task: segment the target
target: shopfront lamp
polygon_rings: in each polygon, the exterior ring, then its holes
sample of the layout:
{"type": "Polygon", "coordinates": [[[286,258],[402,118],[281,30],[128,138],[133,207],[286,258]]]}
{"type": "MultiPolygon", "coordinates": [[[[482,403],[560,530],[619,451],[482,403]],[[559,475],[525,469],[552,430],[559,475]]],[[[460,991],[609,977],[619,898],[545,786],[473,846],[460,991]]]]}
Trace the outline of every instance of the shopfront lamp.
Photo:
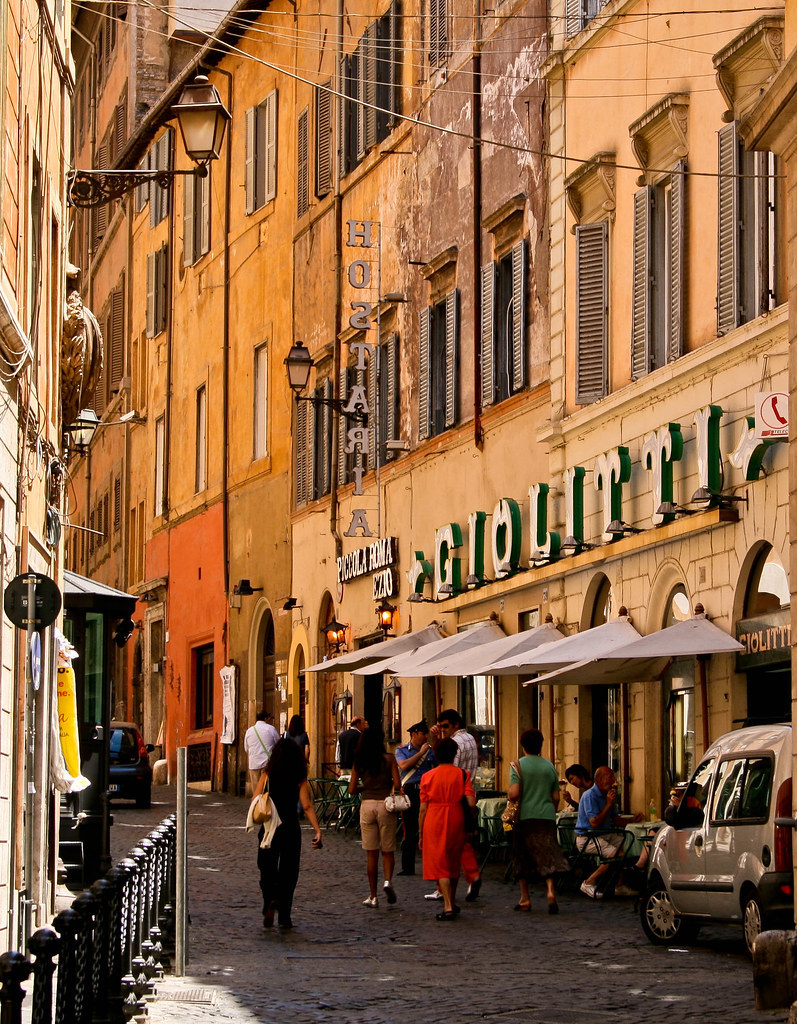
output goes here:
{"type": "Polygon", "coordinates": [[[377,607],[376,612],[379,624],[386,638],[388,635],[393,626],[394,616],[396,608],[389,603],[385,597],[377,607]]]}
{"type": "Polygon", "coordinates": [[[99,424],[99,419],[96,412],[92,409],[84,409],[79,412],[76,420],[64,428],[65,440],[65,446],[72,452],[83,455],[87,452],[94,434],[99,424]]]}
{"type": "Polygon", "coordinates": [[[328,645],[333,652],[337,653],[345,642],[346,626],[338,621],[333,617],[324,629],[324,631],[328,645]]]}

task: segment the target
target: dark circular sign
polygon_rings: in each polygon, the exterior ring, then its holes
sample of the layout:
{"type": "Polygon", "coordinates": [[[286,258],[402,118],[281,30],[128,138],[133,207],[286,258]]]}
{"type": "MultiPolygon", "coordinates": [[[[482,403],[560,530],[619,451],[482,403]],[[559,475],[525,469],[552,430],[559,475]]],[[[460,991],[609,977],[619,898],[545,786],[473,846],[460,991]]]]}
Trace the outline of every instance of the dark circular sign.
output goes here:
{"type": "Polygon", "coordinates": [[[44,574],[31,572],[18,575],[7,585],[4,595],[4,611],[13,624],[27,630],[29,617],[34,619],[36,629],[52,624],[60,612],[62,601],[60,590],[54,581],[44,574]],[[33,616],[29,615],[28,604],[28,585],[32,578],[34,582],[35,605],[33,616]]]}

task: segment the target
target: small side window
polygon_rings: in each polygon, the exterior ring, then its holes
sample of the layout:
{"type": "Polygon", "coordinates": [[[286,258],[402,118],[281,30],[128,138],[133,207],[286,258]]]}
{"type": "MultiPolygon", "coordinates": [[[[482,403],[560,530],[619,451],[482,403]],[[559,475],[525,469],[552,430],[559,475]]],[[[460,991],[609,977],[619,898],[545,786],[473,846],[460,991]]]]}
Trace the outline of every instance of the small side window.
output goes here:
{"type": "Polygon", "coordinates": [[[720,765],[715,797],[712,809],[712,821],[716,823],[731,822],[739,824],[766,820],[769,814],[773,767],[773,759],[770,755],[741,758],[733,758],[725,761],[720,765]]]}
{"type": "Polygon", "coordinates": [[[712,758],[703,762],[698,768],[692,778],[681,801],[675,821],[675,828],[695,828],[702,825],[704,818],[704,809],[708,800],[710,787],[716,760],[712,758]]]}

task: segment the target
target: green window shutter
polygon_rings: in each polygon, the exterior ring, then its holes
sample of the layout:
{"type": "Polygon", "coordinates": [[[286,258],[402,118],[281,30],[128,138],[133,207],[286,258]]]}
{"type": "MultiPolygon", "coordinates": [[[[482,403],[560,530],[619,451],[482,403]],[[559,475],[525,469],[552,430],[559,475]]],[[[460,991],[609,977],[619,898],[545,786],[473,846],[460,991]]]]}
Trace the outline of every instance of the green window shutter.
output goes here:
{"type": "Polygon", "coordinates": [[[527,384],[526,359],[526,244],[524,239],[512,247],[512,339],[513,373],[512,387],[515,392],[522,390],[527,384]]]}
{"type": "Polygon", "coordinates": [[[670,206],[670,322],[667,340],[667,362],[671,362],[679,358],[683,354],[685,282],[686,204],[687,181],[685,161],[681,161],[672,176],[669,198],[670,206]]]}
{"type": "Polygon", "coordinates": [[[645,187],[634,194],[633,257],[632,347],[631,366],[633,380],[648,374],[650,367],[649,341],[650,329],[650,301],[651,261],[650,247],[651,235],[651,217],[653,198],[653,188],[645,187]]]}
{"type": "Polygon", "coordinates": [[[494,403],[495,397],[494,364],[495,331],[494,318],[494,310],[496,275],[496,264],[492,262],[482,267],[481,274],[481,342],[480,346],[481,364],[481,396],[482,406],[486,407],[494,403]]]}
{"type": "Polygon", "coordinates": [[[249,107],[245,113],[245,211],[247,215],[252,214],[255,210],[255,179],[256,157],[255,129],[257,111],[255,107],[249,107]]]}
{"type": "Polygon", "coordinates": [[[445,360],[446,376],[445,407],[445,427],[451,427],[457,423],[458,403],[458,340],[459,336],[458,315],[458,291],[454,290],[446,295],[445,304],[445,360]]]}
{"type": "Polygon", "coordinates": [[[430,436],[430,382],[429,378],[430,368],[431,321],[432,313],[431,308],[426,308],[419,313],[419,364],[418,387],[419,419],[419,439],[423,440],[430,436]]]}
{"type": "Polygon", "coordinates": [[[195,248],[195,197],[197,180],[194,175],[186,175],[183,179],[184,184],[183,195],[184,200],[183,223],[183,266],[191,266],[196,260],[195,248]]]}
{"type": "Polygon", "coordinates": [[[718,132],[718,285],[717,304],[717,333],[722,336],[737,327],[740,321],[739,268],[738,264],[740,211],[739,192],[739,149],[737,127],[735,121],[718,132]]]}
{"type": "Polygon", "coordinates": [[[576,402],[581,405],[591,403],[605,397],[608,391],[608,221],[576,227],[576,402]]]}
{"type": "Polygon", "coordinates": [[[265,136],[264,151],[264,202],[269,202],[275,199],[277,190],[278,92],[275,88],[267,97],[262,115],[264,119],[265,136]]]}

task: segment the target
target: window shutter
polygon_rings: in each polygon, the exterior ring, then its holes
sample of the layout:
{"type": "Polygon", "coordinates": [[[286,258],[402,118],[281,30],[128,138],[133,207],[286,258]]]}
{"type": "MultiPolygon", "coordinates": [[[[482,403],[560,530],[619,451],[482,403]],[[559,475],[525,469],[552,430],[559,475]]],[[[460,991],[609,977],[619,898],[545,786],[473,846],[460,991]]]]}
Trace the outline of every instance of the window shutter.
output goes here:
{"type": "Polygon", "coordinates": [[[373,348],[368,361],[366,374],[367,392],[367,398],[369,410],[367,425],[369,429],[368,440],[368,460],[367,464],[369,469],[375,469],[377,462],[377,442],[384,451],[384,440],[381,436],[377,438],[381,421],[380,415],[381,411],[379,407],[382,396],[377,393],[377,364],[384,355],[384,347],[377,358],[377,347],[373,348]]]}
{"type": "Polygon", "coordinates": [[[432,312],[430,308],[426,308],[419,313],[419,366],[418,389],[419,417],[419,438],[423,440],[429,437],[430,431],[430,383],[429,378],[430,366],[431,322],[432,312]]]}
{"type": "MultiPolygon", "coordinates": [[[[322,449],[322,478],[321,482],[322,494],[328,494],[331,489],[331,447],[332,407],[326,403],[323,407],[323,429],[321,441],[322,449]]],[[[331,378],[327,378],[324,382],[323,389],[323,395],[327,403],[331,402],[333,397],[333,387],[331,378]]]]}
{"type": "Polygon", "coordinates": [[[718,284],[717,307],[717,335],[724,335],[739,325],[740,294],[739,283],[739,225],[740,221],[739,184],[739,151],[737,127],[735,121],[718,132],[718,284]]]}
{"type": "Polygon", "coordinates": [[[196,204],[195,197],[197,181],[194,175],[185,175],[184,181],[183,252],[183,265],[188,266],[194,264],[196,258],[195,251],[195,210],[196,204]]]}
{"type": "Polygon", "coordinates": [[[650,253],[650,226],[653,192],[652,187],[646,187],[634,193],[633,268],[632,341],[632,352],[631,361],[632,379],[637,379],[649,372],[650,365],[649,348],[649,312],[651,264],[650,253]]]}
{"type": "Polygon", "coordinates": [[[568,38],[578,33],[582,27],[582,0],[566,0],[565,7],[565,33],[568,38]]]}
{"type": "Polygon", "coordinates": [[[377,71],[376,64],[377,36],[377,23],[373,22],[367,27],[362,39],[362,55],[360,63],[361,100],[367,105],[361,106],[363,128],[362,133],[363,144],[365,153],[377,143],[377,112],[375,108],[377,99],[377,71]]]}
{"type": "Polygon", "coordinates": [[[446,322],[445,345],[446,387],[445,402],[445,427],[451,427],[457,423],[458,400],[458,291],[454,290],[446,295],[445,304],[445,316],[446,322]]]}
{"type": "MultiPolygon", "coordinates": [[[[145,182],[137,187],[136,192],[136,200],[135,209],[137,213],[142,212],[149,199],[149,183],[145,182]]],[[[139,165],[139,170],[147,170],[151,169],[151,152],[149,150],[139,165]]]]}
{"type": "Polygon", "coordinates": [[[165,329],[167,320],[168,278],[167,270],[168,266],[168,251],[165,243],[157,253],[155,268],[155,312],[156,334],[165,329]]]}
{"type": "Polygon", "coordinates": [[[109,382],[111,390],[117,390],[123,375],[124,357],[124,340],[125,336],[124,323],[124,285],[122,284],[112,292],[111,300],[110,327],[110,342],[109,347],[110,355],[109,382]]]}
{"type": "Polygon", "coordinates": [[[199,187],[200,201],[198,208],[199,220],[199,230],[198,241],[199,255],[209,252],[210,248],[211,208],[211,183],[212,171],[209,167],[206,177],[196,179],[199,187]]]}
{"type": "MultiPolygon", "coordinates": [[[[94,246],[96,247],[104,235],[107,228],[109,204],[102,204],[94,209],[94,246]]],[[[98,147],[98,167],[107,169],[109,162],[108,146],[105,142],[98,147]]]]}
{"type": "Polygon", "coordinates": [[[495,397],[494,366],[494,342],[495,338],[494,319],[494,304],[496,273],[496,263],[492,262],[482,267],[481,276],[481,398],[483,408],[493,404],[495,397]]]}
{"type": "MultiPolygon", "coordinates": [[[[338,485],[344,485],[347,479],[347,457],[345,452],[347,419],[344,414],[340,414],[338,418],[338,485]]],[[[345,405],[348,388],[348,371],[347,367],[342,367],[339,373],[338,386],[338,396],[341,402],[345,405]]]]}
{"type": "MultiPolygon", "coordinates": [[[[401,13],[401,0],[393,0],[389,10],[390,37],[389,58],[389,83],[390,87],[389,108],[392,115],[401,112],[402,69],[402,59],[401,30],[402,26],[401,13]]],[[[397,123],[397,119],[391,116],[387,126],[392,128],[397,123]]]]}
{"type": "Polygon", "coordinates": [[[276,89],[267,96],[264,114],[265,120],[265,149],[264,153],[265,171],[265,189],[264,202],[272,201],[276,197],[277,185],[277,167],[278,93],[276,89]]]}
{"type": "Polygon", "coordinates": [[[255,211],[255,186],[256,146],[255,139],[256,107],[249,107],[245,113],[245,211],[248,216],[255,211]]]}
{"type": "Polygon", "coordinates": [[[296,404],[296,453],[295,476],[295,498],[297,507],[306,503],[307,499],[306,483],[307,479],[307,462],[308,458],[307,445],[307,408],[310,403],[300,402],[296,404]]]}
{"type": "Polygon", "coordinates": [[[590,404],[606,396],[608,389],[608,221],[592,224],[576,226],[576,404],[590,404]]]}
{"type": "Polygon", "coordinates": [[[155,295],[156,263],[157,253],[151,252],[147,254],[146,283],[146,333],[147,337],[151,337],[155,336],[155,295]]]}
{"type": "Polygon", "coordinates": [[[685,283],[684,276],[686,229],[686,195],[687,183],[685,162],[681,160],[671,178],[670,201],[670,329],[666,340],[667,348],[667,362],[671,362],[679,358],[683,353],[683,323],[685,283]]]}
{"type": "Polygon", "coordinates": [[[123,149],[127,138],[127,98],[125,93],[120,103],[116,105],[114,115],[114,133],[113,138],[114,162],[123,149]]]}
{"type": "Polygon", "coordinates": [[[524,239],[512,247],[512,336],[513,378],[512,385],[515,392],[522,390],[527,384],[526,361],[526,245],[524,239]]]}
{"type": "Polygon", "coordinates": [[[304,109],[299,115],[297,133],[297,217],[302,218],[309,210],[309,197],[308,193],[309,185],[308,177],[309,173],[308,133],[309,127],[308,123],[309,119],[308,109],[304,109]]]}
{"type": "Polygon", "coordinates": [[[340,94],[338,98],[338,106],[339,114],[337,126],[337,151],[338,169],[340,177],[346,174],[348,169],[347,161],[349,104],[348,95],[348,57],[341,57],[338,63],[337,90],[340,94]]]}
{"type": "Polygon", "coordinates": [[[330,91],[333,83],[328,79],[316,87],[316,172],[315,193],[318,198],[326,196],[332,189],[332,95],[330,91]]]}
{"type": "Polygon", "coordinates": [[[433,69],[439,68],[445,61],[447,56],[447,0],[430,0],[429,66],[433,69]]]}
{"type": "MultiPolygon", "coordinates": [[[[383,367],[383,374],[386,409],[386,415],[384,419],[386,426],[386,437],[382,438],[382,442],[398,439],[399,419],[399,337],[395,333],[390,335],[385,346],[386,367],[383,367]]],[[[385,461],[390,461],[396,457],[396,452],[385,448],[385,461]]]]}

